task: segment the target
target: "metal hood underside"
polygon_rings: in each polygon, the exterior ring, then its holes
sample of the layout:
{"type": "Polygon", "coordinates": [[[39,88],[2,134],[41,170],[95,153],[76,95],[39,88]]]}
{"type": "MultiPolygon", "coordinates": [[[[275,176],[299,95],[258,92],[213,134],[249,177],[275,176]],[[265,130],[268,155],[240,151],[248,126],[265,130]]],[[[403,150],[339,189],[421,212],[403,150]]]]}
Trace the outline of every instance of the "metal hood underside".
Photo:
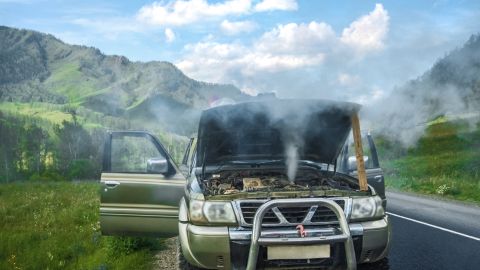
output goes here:
{"type": "Polygon", "coordinates": [[[234,105],[227,105],[205,110],[202,114],[199,125],[198,138],[197,165],[216,165],[232,161],[265,160],[295,158],[314,162],[330,164],[334,163],[351,129],[351,116],[360,109],[360,105],[354,103],[323,100],[278,99],[269,101],[241,103],[234,105]]]}

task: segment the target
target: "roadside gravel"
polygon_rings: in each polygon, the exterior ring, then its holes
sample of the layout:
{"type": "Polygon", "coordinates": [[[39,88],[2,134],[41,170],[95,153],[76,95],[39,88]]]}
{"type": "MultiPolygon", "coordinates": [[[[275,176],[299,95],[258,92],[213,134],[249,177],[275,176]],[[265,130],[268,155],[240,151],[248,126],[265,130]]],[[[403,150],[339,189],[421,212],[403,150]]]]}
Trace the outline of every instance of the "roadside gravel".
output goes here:
{"type": "Polygon", "coordinates": [[[175,238],[170,238],[166,240],[165,241],[165,248],[160,251],[155,255],[155,259],[153,269],[158,270],[175,270],[176,268],[177,261],[176,257],[176,247],[177,237],[173,237],[175,238]]]}

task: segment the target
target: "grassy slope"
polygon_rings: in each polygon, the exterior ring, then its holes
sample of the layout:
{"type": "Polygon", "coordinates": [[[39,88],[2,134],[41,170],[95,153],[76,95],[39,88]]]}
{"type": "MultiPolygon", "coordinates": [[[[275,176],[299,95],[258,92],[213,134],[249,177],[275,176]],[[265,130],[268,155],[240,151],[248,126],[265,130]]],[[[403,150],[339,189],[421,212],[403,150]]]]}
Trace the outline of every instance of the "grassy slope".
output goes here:
{"type": "Polygon", "coordinates": [[[70,101],[74,103],[83,101],[84,96],[91,94],[95,89],[95,83],[91,80],[85,77],[83,73],[79,71],[79,65],[76,63],[67,63],[54,68],[51,76],[47,79],[45,83],[49,86],[50,91],[67,96],[70,101]]]}
{"type": "Polygon", "coordinates": [[[407,154],[401,158],[389,160],[382,164],[386,171],[386,183],[388,187],[427,194],[431,194],[460,200],[480,202],[480,127],[470,127],[467,123],[438,122],[440,123],[433,123],[428,127],[425,135],[415,148],[409,150],[407,154]]]}
{"type": "Polygon", "coordinates": [[[134,238],[117,238],[101,236],[99,231],[98,214],[99,200],[97,183],[31,183],[25,184],[20,183],[0,186],[0,269],[150,269],[152,260],[152,250],[160,247],[160,241],[134,238]]]}
{"type": "Polygon", "coordinates": [[[0,102],[0,111],[7,112],[13,114],[18,114],[24,116],[28,116],[37,117],[48,121],[55,124],[61,124],[64,120],[68,121],[72,121],[71,115],[67,113],[62,111],[62,106],[53,104],[43,103],[20,103],[4,102],[0,102]]]}

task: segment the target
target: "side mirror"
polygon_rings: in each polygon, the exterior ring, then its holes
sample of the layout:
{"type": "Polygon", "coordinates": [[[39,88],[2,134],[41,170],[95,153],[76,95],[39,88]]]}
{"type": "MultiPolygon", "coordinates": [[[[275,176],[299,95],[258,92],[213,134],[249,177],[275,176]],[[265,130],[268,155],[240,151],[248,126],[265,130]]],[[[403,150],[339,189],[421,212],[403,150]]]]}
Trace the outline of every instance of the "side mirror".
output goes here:
{"type": "Polygon", "coordinates": [[[152,158],[147,160],[147,173],[162,174],[164,174],[168,172],[168,164],[167,159],[163,158],[164,157],[160,157],[158,158],[152,158]]]}
{"type": "MultiPolygon", "coordinates": [[[[349,156],[348,159],[347,164],[347,168],[349,172],[357,170],[357,167],[356,156],[349,156]]],[[[367,157],[369,156],[363,156],[365,164],[366,163],[367,163],[369,158],[367,157]]]]}

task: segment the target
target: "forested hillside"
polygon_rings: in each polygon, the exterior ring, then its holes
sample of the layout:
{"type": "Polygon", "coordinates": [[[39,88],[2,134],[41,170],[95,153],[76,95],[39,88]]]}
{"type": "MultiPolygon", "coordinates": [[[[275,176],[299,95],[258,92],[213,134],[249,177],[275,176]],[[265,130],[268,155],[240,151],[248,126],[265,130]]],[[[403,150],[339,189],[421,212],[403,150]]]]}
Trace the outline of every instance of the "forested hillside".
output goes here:
{"type": "Polygon", "coordinates": [[[69,45],[50,35],[37,32],[0,26],[0,101],[9,102],[34,102],[76,105],[109,116],[139,120],[156,119],[163,128],[182,133],[184,129],[175,126],[192,123],[179,121],[173,118],[180,116],[181,120],[185,120],[194,113],[208,106],[209,102],[219,97],[241,99],[247,97],[233,85],[223,85],[200,82],[187,77],[171,63],[158,61],[146,62],[133,62],[122,56],[109,56],[92,47],[69,45]],[[161,108],[163,114],[159,117],[152,117],[161,108]]]}
{"type": "Polygon", "coordinates": [[[149,130],[159,137],[174,157],[178,159],[189,136],[195,132],[199,112],[217,98],[245,99],[249,97],[233,86],[200,82],[187,77],[171,63],[155,61],[145,63],[132,61],[122,56],[109,56],[92,47],[69,45],[51,35],[32,31],[0,26],[0,182],[9,182],[15,180],[48,180],[97,178],[100,170],[103,138],[106,130],[149,130]]]}

